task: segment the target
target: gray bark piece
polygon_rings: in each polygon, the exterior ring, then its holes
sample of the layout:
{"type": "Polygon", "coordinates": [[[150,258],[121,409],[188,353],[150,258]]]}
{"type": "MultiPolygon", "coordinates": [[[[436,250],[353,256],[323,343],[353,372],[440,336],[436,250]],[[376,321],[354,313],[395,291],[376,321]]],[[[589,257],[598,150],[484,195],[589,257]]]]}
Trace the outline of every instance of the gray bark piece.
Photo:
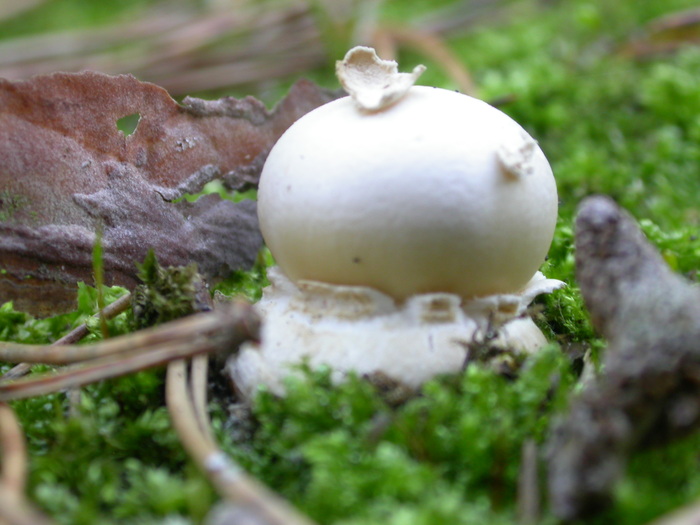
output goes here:
{"type": "Polygon", "coordinates": [[[697,429],[700,424],[700,289],[672,272],[655,248],[647,241],[633,219],[607,197],[590,197],[581,204],[576,222],[576,260],[578,281],[593,324],[608,341],[603,374],[574,400],[567,416],[555,426],[549,445],[549,487],[552,510],[561,519],[572,520],[598,513],[610,504],[615,483],[622,474],[629,454],[636,449],[667,443],[697,429]]]}

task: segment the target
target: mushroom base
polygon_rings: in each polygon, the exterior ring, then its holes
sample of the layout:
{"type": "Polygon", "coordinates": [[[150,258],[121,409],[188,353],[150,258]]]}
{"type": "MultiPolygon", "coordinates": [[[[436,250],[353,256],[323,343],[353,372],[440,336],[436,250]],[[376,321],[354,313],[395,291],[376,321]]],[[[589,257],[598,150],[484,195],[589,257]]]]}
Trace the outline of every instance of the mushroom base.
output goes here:
{"type": "Polygon", "coordinates": [[[548,342],[525,311],[535,296],[552,291],[564,285],[561,281],[545,278],[539,271],[520,293],[496,295],[465,300],[455,294],[443,293],[420,294],[399,303],[389,296],[368,287],[334,285],[303,280],[294,285],[278,268],[271,268],[268,274],[271,284],[256,307],[263,320],[261,344],[246,343],[227,363],[227,370],[240,394],[249,399],[261,384],[278,394],[284,395],[283,379],[305,362],[313,368],[330,366],[334,381],[341,381],[349,371],[361,375],[380,373],[408,387],[416,388],[437,374],[456,372],[462,370],[471,343],[483,341],[485,335],[497,328],[498,334],[491,344],[528,352],[535,351],[548,342]]]}

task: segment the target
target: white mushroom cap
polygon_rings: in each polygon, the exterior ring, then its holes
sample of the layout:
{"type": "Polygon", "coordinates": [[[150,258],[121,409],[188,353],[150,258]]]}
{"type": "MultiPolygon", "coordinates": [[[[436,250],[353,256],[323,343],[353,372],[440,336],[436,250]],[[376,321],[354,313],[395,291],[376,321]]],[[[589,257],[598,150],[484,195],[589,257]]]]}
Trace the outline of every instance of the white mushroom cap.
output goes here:
{"type": "Polygon", "coordinates": [[[302,280],[372,287],[400,300],[419,293],[448,292],[468,297],[517,292],[523,288],[543,262],[553,236],[557,214],[557,192],[551,168],[535,141],[509,116],[481,101],[452,91],[425,87],[410,87],[424,69],[421,65],[411,73],[399,73],[396,62],[380,60],[372,48],[356,47],[336,66],[339,79],[351,96],[327,104],[307,114],[289,128],[270,152],[261,176],[258,195],[260,227],[267,244],[282,270],[295,282],[302,280]]]}
{"type": "Polygon", "coordinates": [[[557,192],[551,168],[536,142],[510,117],[482,101],[452,91],[416,86],[401,101],[378,112],[361,112],[349,96],[325,105],[300,118],[280,139],[267,159],[259,185],[259,216],[262,233],[279,266],[294,282],[303,279],[339,284],[370,286],[397,298],[428,292],[451,292],[466,297],[520,291],[543,262],[552,240],[557,214],[557,192]]]}

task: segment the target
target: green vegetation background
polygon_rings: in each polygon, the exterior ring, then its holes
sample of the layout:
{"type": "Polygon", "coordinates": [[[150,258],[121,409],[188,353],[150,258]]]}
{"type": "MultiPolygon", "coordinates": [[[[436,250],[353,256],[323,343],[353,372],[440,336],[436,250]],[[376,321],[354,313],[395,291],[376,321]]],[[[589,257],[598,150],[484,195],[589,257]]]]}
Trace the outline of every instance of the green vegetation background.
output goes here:
{"type": "MultiPolygon", "coordinates": [[[[396,407],[365,382],[354,378],[341,387],[330,387],[327,371],[308,372],[306,379],[290,380],[289,396],[282,401],[263,392],[252,409],[252,415],[232,416],[224,399],[211,402],[219,441],[235,459],[321,524],[368,525],[510,524],[515,522],[516,484],[523,442],[528,438],[543,446],[551,419],[564,408],[577,383],[568,348],[591,348],[595,355],[605,347],[590,328],[573,275],[572,224],[577,204],[586,194],[608,193],[640,219],[644,229],[674,269],[695,280],[700,266],[700,242],[696,233],[700,219],[700,47],[688,44],[673,52],[639,59],[624,51],[649,20],[698,5],[692,0],[543,1],[507,1],[503,15],[450,39],[450,45],[469,68],[485,101],[513,97],[502,109],[532,132],[551,161],[560,193],[560,219],[545,273],[570,285],[545,300],[538,321],[555,344],[525,363],[518,380],[506,379],[487,366],[471,365],[462,376],[438,379],[426,385],[422,396],[396,407]]],[[[78,412],[70,414],[63,393],[14,403],[26,433],[31,455],[29,496],[62,524],[199,523],[217,499],[210,486],[188,461],[170,425],[163,401],[163,373],[154,371],[84,388],[78,412]]],[[[635,456],[617,490],[615,507],[595,523],[640,524],[700,496],[700,435],[672,446],[635,456]]],[[[149,1],[116,2],[57,0],[0,25],[2,38],[79,26],[92,26],[135,16],[149,1]]],[[[77,312],[40,322],[14,310],[10,304],[0,307],[0,340],[49,343],[95,311],[96,292],[82,286],[77,312]]],[[[383,20],[405,22],[453,1],[393,0],[383,4],[383,20]]],[[[251,273],[235,275],[225,286],[226,292],[258,296],[265,277],[263,260],[251,273]]],[[[440,68],[415,53],[401,52],[402,70],[424,61],[431,67],[420,82],[454,88],[440,68]]],[[[328,72],[312,71],[308,75],[331,88],[336,86],[328,72]]],[[[109,323],[112,335],[129,330],[122,316],[109,323]]],[[[541,523],[556,523],[545,511],[541,523]]],[[[124,291],[109,290],[112,299],[124,291]]]]}

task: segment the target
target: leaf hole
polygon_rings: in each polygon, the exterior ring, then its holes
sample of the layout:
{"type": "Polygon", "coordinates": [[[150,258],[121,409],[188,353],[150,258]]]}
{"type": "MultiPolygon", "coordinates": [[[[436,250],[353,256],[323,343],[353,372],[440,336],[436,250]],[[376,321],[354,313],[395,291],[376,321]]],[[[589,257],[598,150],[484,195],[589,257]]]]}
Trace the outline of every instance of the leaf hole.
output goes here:
{"type": "Polygon", "coordinates": [[[116,123],[117,129],[121,131],[125,136],[130,136],[135,132],[141,117],[139,113],[134,113],[125,116],[117,120],[116,123]]]}

